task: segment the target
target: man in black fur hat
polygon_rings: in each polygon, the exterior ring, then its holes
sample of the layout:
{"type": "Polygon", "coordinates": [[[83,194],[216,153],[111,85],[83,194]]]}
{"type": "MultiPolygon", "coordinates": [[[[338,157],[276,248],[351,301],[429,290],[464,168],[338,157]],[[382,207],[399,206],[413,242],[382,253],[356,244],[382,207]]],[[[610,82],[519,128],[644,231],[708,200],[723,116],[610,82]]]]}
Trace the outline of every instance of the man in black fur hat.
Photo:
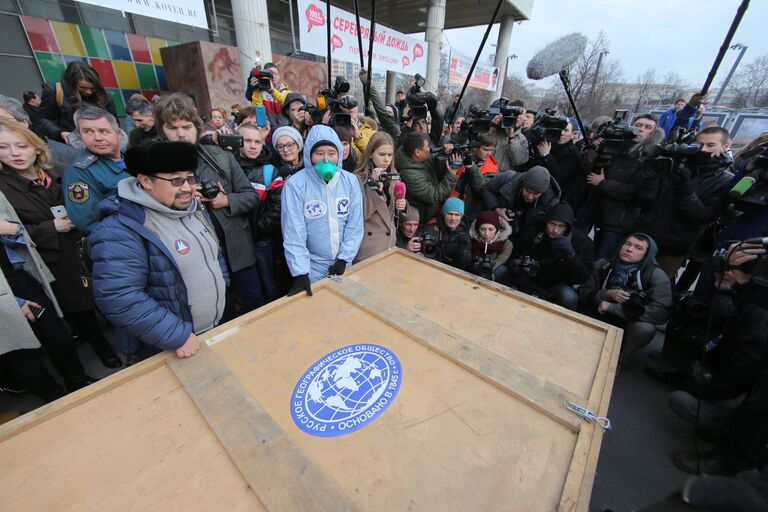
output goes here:
{"type": "Polygon", "coordinates": [[[175,350],[179,357],[189,357],[199,350],[201,343],[196,335],[212,328],[221,320],[225,305],[225,266],[217,238],[195,195],[197,152],[194,145],[186,142],[160,142],[132,148],[125,154],[125,163],[132,176],[119,182],[116,196],[100,203],[100,212],[104,219],[88,237],[88,251],[93,262],[93,292],[99,309],[116,328],[118,348],[127,355],[147,357],[162,350],[175,350]]]}

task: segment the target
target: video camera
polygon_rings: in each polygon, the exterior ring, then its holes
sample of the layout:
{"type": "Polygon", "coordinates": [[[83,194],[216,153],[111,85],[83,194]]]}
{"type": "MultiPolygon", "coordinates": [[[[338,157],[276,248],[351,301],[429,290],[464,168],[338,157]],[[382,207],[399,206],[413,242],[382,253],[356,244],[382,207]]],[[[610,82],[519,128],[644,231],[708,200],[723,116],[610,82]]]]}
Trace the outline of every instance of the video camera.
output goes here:
{"type": "Polygon", "coordinates": [[[432,93],[421,91],[425,83],[425,79],[419,74],[415,74],[414,82],[410,89],[406,98],[406,102],[409,108],[409,118],[415,120],[426,119],[429,111],[430,104],[435,107],[437,103],[437,97],[432,93]]]}
{"type": "Polygon", "coordinates": [[[515,128],[517,118],[525,113],[525,108],[517,105],[509,105],[510,101],[506,98],[502,97],[493,102],[488,109],[488,113],[491,119],[498,115],[502,115],[502,120],[500,126],[503,129],[515,128]]]}
{"type": "Polygon", "coordinates": [[[355,108],[358,104],[356,99],[351,96],[341,96],[348,93],[350,89],[350,84],[343,76],[337,76],[332,88],[319,91],[316,97],[316,102],[319,109],[323,111],[329,109],[332,114],[330,121],[331,126],[350,127],[352,122],[350,114],[341,111],[342,107],[349,110],[355,108]]]}
{"type": "Polygon", "coordinates": [[[257,86],[259,90],[268,92],[273,89],[272,84],[273,73],[270,71],[262,69],[258,66],[253,68],[252,75],[257,78],[257,86]]]}
{"type": "Polygon", "coordinates": [[[606,169],[610,167],[614,158],[626,152],[634,142],[638,134],[638,130],[626,124],[625,119],[627,114],[626,110],[617,109],[614,114],[614,118],[598,126],[592,138],[593,143],[586,147],[597,148],[597,156],[593,163],[593,168],[600,169],[606,169]],[[597,147],[594,141],[602,141],[597,147]]]}
{"type": "Polygon", "coordinates": [[[378,184],[382,183],[385,185],[391,181],[396,180],[400,180],[399,174],[395,173],[389,173],[384,171],[379,174],[378,179],[374,179],[371,175],[366,181],[366,185],[374,189],[378,188],[378,184]]]}
{"type": "Polygon", "coordinates": [[[543,142],[558,143],[563,130],[566,128],[569,122],[568,118],[564,116],[557,116],[555,109],[546,109],[538,115],[528,133],[528,138],[530,142],[529,146],[533,150],[539,143],[543,142]]]}

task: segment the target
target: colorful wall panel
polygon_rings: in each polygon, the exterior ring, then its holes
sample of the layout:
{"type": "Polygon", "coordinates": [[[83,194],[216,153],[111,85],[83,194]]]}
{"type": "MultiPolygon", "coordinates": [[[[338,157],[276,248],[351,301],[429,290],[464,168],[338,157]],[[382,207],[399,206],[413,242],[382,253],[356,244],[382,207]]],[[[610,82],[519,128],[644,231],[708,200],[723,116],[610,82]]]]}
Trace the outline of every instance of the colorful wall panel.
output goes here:
{"type": "Polygon", "coordinates": [[[69,62],[78,61],[89,63],[99,74],[106,89],[114,101],[118,115],[125,116],[125,104],[133,93],[139,93],[150,99],[168,88],[160,48],[178,45],[177,41],[124,33],[27,16],[21,16],[22,23],[44,81],[49,82],[60,81],[61,74],[69,62]]]}

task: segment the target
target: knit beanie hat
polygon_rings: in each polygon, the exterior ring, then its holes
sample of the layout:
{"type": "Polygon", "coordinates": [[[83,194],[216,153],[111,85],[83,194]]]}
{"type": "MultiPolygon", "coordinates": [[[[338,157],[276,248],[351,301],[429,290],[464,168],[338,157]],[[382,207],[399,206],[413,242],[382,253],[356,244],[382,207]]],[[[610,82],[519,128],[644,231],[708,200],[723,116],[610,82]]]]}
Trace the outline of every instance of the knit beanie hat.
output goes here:
{"type": "Polygon", "coordinates": [[[529,190],[533,192],[542,193],[548,189],[550,182],[550,173],[545,167],[537,165],[525,172],[522,181],[522,185],[529,190]]]}
{"type": "Polygon", "coordinates": [[[418,209],[414,207],[409,205],[408,209],[404,213],[401,217],[401,224],[405,222],[411,221],[415,221],[420,222],[420,217],[418,209]]]}
{"type": "Polygon", "coordinates": [[[445,201],[443,208],[443,213],[456,212],[463,216],[464,214],[464,202],[460,199],[455,197],[451,197],[445,201]]]}
{"type": "Polygon", "coordinates": [[[297,143],[299,151],[302,151],[304,142],[302,137],[300,133],[294,128],[289,126],[283,126],[278,128],[273,132],[272,137],[273,144],[277,144],[280,137],[285,136],[289,136],[297,143]]]}
{"type": "Polygon", "coordinates": [[[198,155],[196,147],[192,143],[177,141],[159,141],[140,146],[134,146],[127,151],[124,158],[127,171],[134,177],[139,174],[152,175],[159,173],[170,173],[184,171],[197,171],[198,155]]]}
{"type": "Polygon", "coordinates": [[[484,224],[489,224],[494,226],[498,231],[500,227],[500,222],[498,214],[494,211],[483,211],[478,214],[475,225],[479,229],[480,226],[484,224]]]}

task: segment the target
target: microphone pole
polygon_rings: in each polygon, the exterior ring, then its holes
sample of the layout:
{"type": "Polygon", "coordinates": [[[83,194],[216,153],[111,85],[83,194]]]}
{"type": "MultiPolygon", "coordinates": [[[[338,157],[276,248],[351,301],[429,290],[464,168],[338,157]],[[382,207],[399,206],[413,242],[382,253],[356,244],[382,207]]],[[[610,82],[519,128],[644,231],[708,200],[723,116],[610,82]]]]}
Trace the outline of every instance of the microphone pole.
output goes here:
{"type": "Polygon", "coordinates": [[[371,0],[371,14],[369,40],[368,69],[367,67],[367,82],[364,89],[364,99],[365,103],[363,111],[364,115],[368,115],[368,106],[370,95],[372,76],[372,60],[374,41],[376,18],[376,0],[371,0]]]}
{"type": "Polygon", "coordinates": [[[559,72],[559,76],[565,91],[568,100],[573,110],[580,130],[584,139],[584,148],[588,147],[590,143],[589,137],[586,131],[576,106],[575,102],[571,93],[570,80],[568,69],[564,69],[559,72]]]}
{"type": "Polygon", "coordinates": [[[492,27],[496,19],[501,6],[504,0],[498,0],[497,4],[479,47],[464,83],[456,107],[451,114],[450,119],[446,120],[448,126],[451,126],[455,117],[456,113],[459,109],[464,95],[470,81],[483,48],[492,27]]]}
{"type": "Polygon", "coordinates": [[[359,4],[358,0],[354,0],[354,5],[356,22],[357,26],[357,36],[358,40],[359,54],[360,64],[361,68],[364,67],[364,61],[362,39],[360,21],[359,8],[359,4]]]}
{"type": "Polygon", "coordinates": [[[743,0],[738,9],[723,43],[710,70],[706,80],[700,92],[702,95],[707,93],[714,79],[720,65],[729,47],[737,29],[749,5],[749,0],[743,0]]]}
{"type": "Polygon", "coordinates": [[[331,39],[331,0],[327,0],[326,11],[327,35],[327,65],[328,85],[328,89],[332,89],[332,78],[331,39]]]}

